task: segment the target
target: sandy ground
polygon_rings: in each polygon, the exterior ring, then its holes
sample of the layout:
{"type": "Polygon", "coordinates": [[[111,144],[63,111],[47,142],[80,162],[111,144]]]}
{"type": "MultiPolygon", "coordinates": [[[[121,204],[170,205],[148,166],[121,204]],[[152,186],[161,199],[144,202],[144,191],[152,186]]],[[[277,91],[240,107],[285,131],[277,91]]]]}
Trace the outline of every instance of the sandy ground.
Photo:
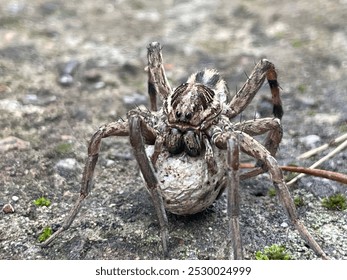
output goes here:
{"type": "MultiPolygon", "coordinates": [[[[150,41],[162,42],[166,69],[171,84],[176,87],[194,71],[210,67],[218,69],[228,83],[231,92],[240,87],[256,61],[265,57],[273,62],[278,70],[285,113],[283,119],[284,137],[277,158],[280,164],[310,165],[324,154],[305,160],[298,160],[297,156],[346,132],[347,74],[347,35],[345,27],[347,8],[346,1],[299,1],[214,1],[88,1],[0,0],[0,207],[10,202],[16,212],[12,214],[0,214],[0,259],[157,259],[162,257],[155,212],[140,176],[127,138],[106,139],[103,144],[95,180],[95,186],[70,229],[48,248],[43,249],[38,246],[38,237],[44,227],[49,226],[56,230],[78,196],[87,143],[94,131],[102,124],[125,117],[127,111],[139,104],[147,104],[146,73],[146,47],[150,41]],[[36,207],[32,202],[43,195],[53,203],[48,207],[36,207]],[[64,71],[70,73],[70,77],[61,77],[64,71]]],[[[268,189],[272,187],[268,175],[242,182],[241,228],[246,259],[254,259],[255,252],[273,244],[284,245],[295,259],[312,259],[317,258],[293,228],[277,199],[268,195],[268,189]]],[[[177,259],[228,259],[225,237],[227,227],[226,200],[224,196],[203,213],[188,217],[181,217],[169,214],[170,230],[170,257],[177,259]]],[[[300,217],[326,253],[333,259],[347,259],[347,232],[346,211],[330,211],[321,206],[321,200],[328,195],[339,192],[346,194],[346,186],[320,178],[304,177],[291,190],[293,197],[301,196],[305,204],[298,209],[300,217]]],[[[247,119],[272,115],[265,98],[270,94],[266,84],[241,118],[247,119]]],[[[346,150],[322,165],[321,168],[346,173],[346,150]]]]}

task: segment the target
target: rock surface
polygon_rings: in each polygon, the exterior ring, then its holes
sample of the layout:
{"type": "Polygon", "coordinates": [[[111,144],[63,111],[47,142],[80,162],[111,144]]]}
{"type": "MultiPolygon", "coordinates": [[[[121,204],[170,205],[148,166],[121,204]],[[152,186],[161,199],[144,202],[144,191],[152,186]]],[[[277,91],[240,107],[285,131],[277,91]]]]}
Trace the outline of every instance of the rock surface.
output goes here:
{"type": "MultiPolygon", "coordinates": [[[[317,135],[321,143],[326,143],[346,131],[347,77],[347,36],[345,26],[347,10],[347,1],[316,0],[314,6],[311,1],[223,1],[171,1],[118,1],[104,0],[98,1],[0,0],[0,113],[0,140],[16,137],[18,148],[0,147],[0,207],[10,203],[16,211],[10,215],[0,212],[0,259],[159,259],[161,255],[156,214],[140,177],[127,138],[104,139],[93,190],[70,229],[48,248],[38,247],[38,236],[47,225],[57,229],[77,198],[81,173],[87,152],[86,146],[93,132],[101,125],[124,117],[130,103],[124,104],[126,97],[139,93],[146,97],[146,45],[152,41],[160,41],[163,46],[165,65],[172,86],[177,86],[193,72],[210,67],[217,68],[225,78],[232,92],[241,87],[256,61],[265,57],[275,64],[278,71],[285,114],[283,118],[284,137],[277,157],[280,164],[294,163],[304,166],[310,166],[318,157],[300,161],[295,158],[308,149],[301,140],[310,135],[317,135]],[[43,195],[53,203],[48,207],[36,207],[32,202],[43,195]],[[67,173],[56,167],[69,158],[67,173]],[[69,77],[61,82],[63,73],[69,77]]],[[[272,187],[267,174],[241,182],[241,228],[246,258],[253,259],[255,252],[275,243],[286,246],[290,254],[297,259],[316,259],[315,255],[305,244],[291,225],[277,198],[268,196],[266,190],[272,187]]],[[[171,259],[224,259],[228,257],[225,235],[227,229],[226,200],[224,196],[204,212],[192,216],[182,217],[169,214],[171,259]]],[[[301,196],[305,204],[298,209],[300,217],[326,253],[333,259],[347,259],[347,212],[329,211],[322,207],[321,199],[328,194],[338,192],[347,193],[346,186],[319,178],[305,177],[291,190],[293,197],[301,196]]],[[[270,95],[266,84],[242,116],[243,120],[272,115],[263,98],[270,95]]],[[[346,173],[347,152],[343,151],[322,165],[321,168],[346,173]]]]}

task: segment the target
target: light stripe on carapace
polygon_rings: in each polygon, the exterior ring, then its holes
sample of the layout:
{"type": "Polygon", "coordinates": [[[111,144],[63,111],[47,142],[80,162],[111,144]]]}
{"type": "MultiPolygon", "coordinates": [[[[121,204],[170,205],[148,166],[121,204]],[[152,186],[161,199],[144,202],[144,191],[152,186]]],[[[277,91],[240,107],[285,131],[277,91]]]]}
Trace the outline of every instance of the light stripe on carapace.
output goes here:
{"type": "Polygon", "coordinates": [[[176,104],[181,101],[183,95],[189,93],[190,88],[194,85],[196,86],[201,98],[203,99],[204,107],[205,108],[212,102],[216,93],[218,99],[222,102],[228,101],[226,100],[229,99],[227,87],[225,82],[220,75],[215,69],[206,69],[191,75],[187,81],[187,82],[177,87],[171,97],[171,106],[175,107],[176,104]]]}
{"type": "Polygon", "coordinates": [[[229,93],[225,82],[216,70],[212,69],[206,69],[193,74],[188,78],[187,82],[177,87],[168,99],[167,107],[169,124],[172,124],[175,128],[189,129],[188,125],[193,129],[197,129],[201,124],[205,128],[210,125],[210,121],[220,113],[223,103],[226,103],[229,98],[229,93]]]}

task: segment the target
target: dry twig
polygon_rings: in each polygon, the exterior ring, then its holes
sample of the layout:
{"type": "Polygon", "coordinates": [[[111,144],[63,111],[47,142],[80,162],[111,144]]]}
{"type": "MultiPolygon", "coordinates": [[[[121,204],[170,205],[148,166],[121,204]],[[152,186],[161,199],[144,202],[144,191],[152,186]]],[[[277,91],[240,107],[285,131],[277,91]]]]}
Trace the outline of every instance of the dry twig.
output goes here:
{"type": "MultiPolygon", "coordinates": [[[[338,153],[347,147],[347,141],[346,139],[343,143],[338,146],[332,151],[322,158],[309,167],[309,169],[313,169],[315,168],[338,153]]],[[[302,173],[300,174],[287,183],[288,187],[289,186],[293,184],[298,180],[304,176],[306,175],[302,173]]]]}
{"type": "Polygon", "coordinates": [[[321,146],[308,151],[302,154],[297,158],[300,159],[305,159],[310,157],[322,151],[323,151],[328,148],[334,146],[339,143],[343,141],[347,140],[347,133],[346,133],[327,143],[321,146]]]}
{"type": "MultiPolygon", "coordinates": [[[[280,166],[281,170],[288,171],[297,173],[301,173],[288,182],[287,185],[289,186],[296,182],[298,179],[302,178],[306,174],[319,177],[325,178],[339,182],[347,185],[347,175],[341,173],[319,169],[315,168],[338,153],[347,147],[347,134],[343,134],[345,135],[340,136],[328,143],[304,153],[297,158],[302,159],[307,158],[320,152],[328,148],[329,147],[334,146],[338,143],[343,142],[332,151],[309,167],[287,166],[280,166]]],[[[245,178],[251,177],[260,173],[261,169],[257,168],[252,164],[247,163],[240,164],[240,168],[249,168],[254,169],[247,173],[243,174],[245,178]]]]}

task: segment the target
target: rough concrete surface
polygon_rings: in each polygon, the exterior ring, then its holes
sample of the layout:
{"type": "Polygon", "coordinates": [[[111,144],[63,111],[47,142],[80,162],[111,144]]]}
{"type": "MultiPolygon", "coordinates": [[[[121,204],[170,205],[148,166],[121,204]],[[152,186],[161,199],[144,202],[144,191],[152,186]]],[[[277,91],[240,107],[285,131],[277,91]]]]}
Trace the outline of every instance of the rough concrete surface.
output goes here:
{"type": "MultiPolygon", "coordinates": [[[[38,238],[44,227],[49,226],[56,230],[77,198],[88,140],[99,126],[125,116],[128,110],[139,104],[147,104],[146,73],[146,47],[150,41],[162,42],[166,70],[172,86],[177,86],[193,72],[208,67],[217,68],[225,78],[232,93],[241,86],[257,61],[265,57],[274,63],[278,71],[285,113],[283,119],[284,136],[277,158],[281,165],[294,163],[303,166],[309,166],[329,151],[305,160],[298,160],[297,156],[346,132],[347,76],[347,39],[346,26],[347,1],[295,1],[254,0],[244,1],[183,1],[179,0],[149,1],[140,0],[132,1],[114,0],[88,1],[0,0],[0,207],[10,203],[15,211],[11,214],[0,213],[0,259],[162,259],[156,214],[141,178],[127,138],[104,139],[96,174],[94,188],[71,227],[47,248],[38,247],[38,238]],[[53,202],[50,207],[36,207],[32,201],[42,196],[53,202]]],[[[246,259],[254,259],[255,252],[273,244],[284,245],[295,259],[316,259],[315,254],[307,246],[292,226],[277,198],[267,194],[272,185],[267,174],[241,182],[241,228],[246,259]]],[[[174,259],[228,259],[225,235],[227,228],[226,199],[223,195],[215,204],[200,214],[184,217],[169,214],[170,232],[170,257],[174,259]]],[[[300,217],[326,253],[333,259],[347,259],[347,230],[346,211],[333,211],[325,209],[320,203],[323,198],[334,193],[347,193],[345,185],[324,179],[306,176],[291,188],[292,195],[302,197],[305,204],[297,209],[300,217]]],[[[242,117],[243,120],[272,115],[266,98],[270,95],[266,83],[242,117]]],[[[346,173],[347,151],[342,151],[322,165],[323,169],[346,173]]]]}

